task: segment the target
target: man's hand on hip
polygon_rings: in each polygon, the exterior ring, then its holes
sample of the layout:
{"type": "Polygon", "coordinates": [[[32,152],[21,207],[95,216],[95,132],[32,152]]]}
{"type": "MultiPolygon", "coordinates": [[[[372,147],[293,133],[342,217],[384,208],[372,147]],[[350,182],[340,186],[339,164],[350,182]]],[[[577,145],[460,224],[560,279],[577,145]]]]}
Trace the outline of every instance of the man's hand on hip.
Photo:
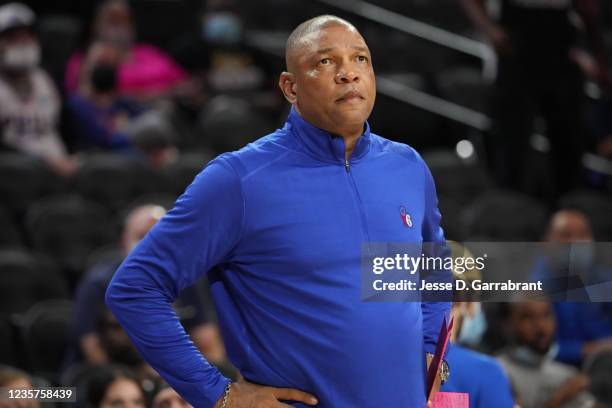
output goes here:
{"type": "MultiPolygon", "coordinates": [[[[316,405],[318,402],[314,396],[300,390],[288,388],[278,388],[258,385],[242,380],[231,384],[228,401],[225,408],[291,408],[290,405],[280,402],[280,400],[301,402],[310,405],[316,405]]],[[[214,408],[218,408],[222,407],[223,395],[216,404],[214,408]]]]}

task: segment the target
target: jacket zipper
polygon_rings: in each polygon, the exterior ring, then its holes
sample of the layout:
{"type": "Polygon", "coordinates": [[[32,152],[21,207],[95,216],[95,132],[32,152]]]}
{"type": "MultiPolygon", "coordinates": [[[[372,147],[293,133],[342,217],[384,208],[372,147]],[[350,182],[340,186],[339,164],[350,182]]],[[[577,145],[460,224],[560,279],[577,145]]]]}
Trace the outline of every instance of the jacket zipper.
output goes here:
{"type": "Polygon", "coordinates": [[[367,221],[363,204],[352,173],[349,160],[345,159],[344,161],[344,165],[349,182],[350,183],[354,194],[356,198],[358,208],[360,216],[361,222],[362,231],[366,240],[368,253],[370,253],[370,245],[371,247],[369,232],[367,225],[367,221]]]}

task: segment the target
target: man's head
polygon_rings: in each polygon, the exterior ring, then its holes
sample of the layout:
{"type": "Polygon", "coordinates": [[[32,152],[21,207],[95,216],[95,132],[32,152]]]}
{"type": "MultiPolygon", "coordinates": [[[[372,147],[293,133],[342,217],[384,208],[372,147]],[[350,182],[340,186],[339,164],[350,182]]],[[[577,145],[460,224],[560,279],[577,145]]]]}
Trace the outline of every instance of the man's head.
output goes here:
{"type": "Polygon", "coordinates": [[[170,387],[165,383],[161,388],[155,395],[153,398],[152,408],[191,408],[192,406],[179,395],[174,389],[170,387]]]}
{"type": "Polygon", "coordinates": [[[135,31],[133,25],[130,7],[127,1],[123,0],[107,0],[100,5],[95,16],[93,27],[93,35],[95,39],[99,40],[111,42],[123,49],[129,49],[134,41],[135,31]]]}
{"type": "Polygon", "coordinates": [[[134,209],[127,215],[124,227],[122,239],[122,246],[125,252],[128,253],[140,242],[151,228],[164,216],[166,211],[163,207],[156,205],[144,205],[134,209]]]}
{"type": "Polygon", "coordinates": [[[323,15],[309,20],[301,24],[292,32],[287,41],[285,58],[287,71],[280,75],[279,85],[286,98],[308,122],[331,133],[338,134],[361,129],[372,111],[376,94],[375,76],[373,70],[370,52],[363,38],[353,25],[335,16],[323,15]]]}
{"type": "Polygon", "coordinates": [[[551,218],[548,228],[547,237],[549,242],[567,243],[576,242],[589,242],[593,241],[592,229],[590,223],[585,214],[577,210],[566,209],[556,212],[551,218]]]}
{"type": "Polygon", "coordinates": [[[17,73],[26,71],[37,66],[40,59],[40,48],[33,27],[35,20],[35,16],[31,9],[20,3],[11,3],[0,7],[0,68],[5,71],[17,73]]]}
{"type": "Polygon", "coordinates": [[[511,304],[510,324],[516,340],[518,344],[526,346],[539,354],[544,355],[549,349],[553,342],[556,328],[556,322],[550,302],[529,300],[518,300],[511,304]]]}

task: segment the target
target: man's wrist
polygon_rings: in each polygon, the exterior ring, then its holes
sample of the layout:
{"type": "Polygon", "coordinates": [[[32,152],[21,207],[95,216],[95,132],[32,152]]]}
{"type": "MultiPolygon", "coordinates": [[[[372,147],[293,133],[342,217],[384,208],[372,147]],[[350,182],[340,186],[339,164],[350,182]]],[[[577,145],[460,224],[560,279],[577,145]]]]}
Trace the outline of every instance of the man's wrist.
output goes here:
{"type": "MultiPolygon", "coordinates": [[[[442,384],[446,383],[450,376],[450,368],[447,361],[443,359],[440,364],[440,366],[437,374],[439,376],[441,384],[442,384]]],[[[427,352],[429,353],[426,353],[428,360],[428,361],[433,362],[433,360],[434,354],[427,352]]]]}
{"type": "Polygon", "coordinates": [[[229,408],[229,400],[231,391],[232,381],[230,380],[227,384],[224,390],[219,408],[229,408]]]}

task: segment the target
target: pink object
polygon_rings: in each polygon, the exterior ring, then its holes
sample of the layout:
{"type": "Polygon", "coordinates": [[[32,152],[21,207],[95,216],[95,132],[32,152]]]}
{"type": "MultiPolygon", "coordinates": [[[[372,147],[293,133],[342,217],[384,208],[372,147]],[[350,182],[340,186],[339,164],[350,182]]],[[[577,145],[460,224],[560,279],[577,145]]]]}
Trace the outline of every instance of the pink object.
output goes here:
{"type": "Polygon", "coordinates": [[[469,394],[465,393],[438,392],[434,394],[432,401],[432,408],[469,408],[469,394]]]}
{"type": "MultiPolygon", "coordinates": [[[[131,55],[119,66],[118,77],[118,90],[120,94],[128,96],[149,96],[161,93],[187,77],[185,71],[169,56],[155,47],[147,44],[137,44],[131,50],[131,55]]],[[[68,93],[75,93],[78,89],[80,71],[83,61],[83,53],[72,54],[67,64],[65,80],[65,86],[68,93]]]]}

